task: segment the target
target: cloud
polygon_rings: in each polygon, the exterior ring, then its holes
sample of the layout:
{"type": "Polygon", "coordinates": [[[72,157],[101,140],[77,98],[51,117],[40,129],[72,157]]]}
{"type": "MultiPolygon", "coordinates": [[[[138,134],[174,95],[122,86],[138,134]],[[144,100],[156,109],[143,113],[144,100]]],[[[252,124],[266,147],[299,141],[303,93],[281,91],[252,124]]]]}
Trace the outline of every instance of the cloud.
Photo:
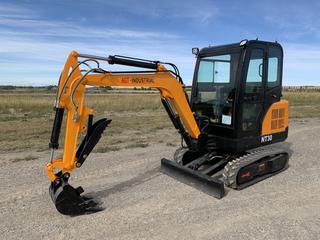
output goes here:
{"type": "Polygon", "coordinates": [[[90,25],[84,25],[80,22],[64,21],[56,21],[39,18],[37,14],[22,7],[16,6],[11,4],[0,8],[0,46],[1,44],[0,53],[2,57],[0,60],[0,85],[14,84],[15,85],[29,85],[34,84],[39,85],[55,84],[64,63],[67,54],[72,50],[78,50],[79,52],[99,55],[118,54],[176,62],[179,61],[187,66],[186,58],[185,54],[181,54],[182,50],[186,45],[181,43],[180,35],[163,32],[114,28],[99,27],[90,25]],[[2,14],[5,9],[9,9],[6,14],[2,14]]]}
{"type": "Polygon", "coordinates": [[[34,12],[23,6],[10,3],[4,3],[2,2],[0,6],[0,18],[24,18],[28,17],[32,14],[34,14],[34,12]]]}
{"type": "Polygon", "coordinates": [[[125,29],[116,29],[87,26],[83,26],[79,23],[52,21],[32,18],[33,13],[22,11],[17,11],[9,17],[0,16],[0,46],[1,44],[0,53],[2,57],[0,61],[0,85],[5,85],[9,84],[18,85],[42,85],[55,84],[64,63],[66,56],[70,51],[75,49],[82,53],[101,55],[106,55],[119,54],[167,61],[180,62],[186,66],[189,66],[186,56],[191,57],[188,50],[188,54],[181,54],[186,46],[182,43],[179,35],[153,31],[149,31],[125,29]],[[23,14],[16,17],[19,12],[23,14]]]}
{"type": "MultiPolygon", "coordinates": [[[[0,84],[29,85],[42,85],[55,84],[65,61],[67,54],[74,49],[82,53],[101,55],[111,55],[116,54],[172,62],[178,66],[187,84],[191,84],[195,60],[190,51],[191,47],[204,45],[203,37],[199,36],[195,37],[191,34],[184,34],[184,25],[174,26],[177,22],[195,23],[205,25],[222,16],[222,12],[216,5],[214,1],[203,0],[195,2],[174,1],[165,0],[160,2],[155,2],[143,0],[134,3],[127,1],[111,1],[95,0],[95,4],[98,8],[102,3],[104,8],[121,11],[122,15],[118,18],[125,16],[123,20],[128,22],[138,16],[148,21],[153,19],[158,23],[161,30],[157,30],[157,24],[152,29],[142,26],[133,28],[127,27],[118,27],[114,24],[103,26],[94,24],[84,17],[80,22],[72,13],[67,19],[60,20],[56,16],[54,20],[45,17],[41,10],[26,5],[0,4],[0,52],[1,56],[0,63],[0,84]],[[160,25],[165,20],[173,24],[170,31],[163,30],[165,26],[160,25]]],[[[299,44],[288,41],[284,45],[285,53],[284,84],[289,85],[319,84],[319,65],[320,48],[311,44],[299,44]]],[[[279,20],[281,27],[287,29],[294,27],[289,21],[289,25],[285,25],[290,19],[286,13],[282,18],[281,11],[270,7],[270,15],[264,21],[274,24],[279,20]]],[[[319,21],[312,25],[310,18],[306,17],[301,20],[305,28],[295,34],[302,34],[308,31],[317,31],[316,27],[319,21]]],[[[234,24],[225,28],[224,33],[228,35],[227,31],[239,26],[234,24]]],[[[244,29],[241,25],[241,30],[247,37],[251,29],[244,29]]],[[[108,66],[109,70],[122,69],[118,66],[108,66]]],[[[218,41],[225,41],[225,36],[218,41]]],[[[283,34],[289,34],[289,30],[283,34]]]]}
{"type": "Polygon", "coordinates": [[[297,4],[295,3],[289,4],[286,2],[279,2],[279,1],[275,4],[270,4],[267,9],[263,3],[264,10],[266,13],[264,16],[264,20],[269,23],[278,28],[282,29],[282,34],[288,39],[294,40],[304,38],[306,38],[306,35],[310,35],[314,38],[320,38],[320,24],[319,11],[320,5],[319,1],[311,1],[305,4],[297,4]]]}
{"type": "Polygon", "coordinates": [[[140,31],[125,29],[116,29],[100,27],[84,26],[76,23],[66,22],[52,21],[32,19],[21,19],[1,18],[0,16],[0,25],[4,28],[1,32],[7,35],[33,36],[52,37],[61,37],[65,38],[69,37],[96,38],[108,38],[115,37],[119,39],[124,38],[134,38],[138,39],[143,38],[153,38],[170,39],[179,38],[179,36],[174,34],[156,32],[154,31],[140,31]]]}
{"type": "Polygon", "coordinates": [[[311,45],[291,43],[283,43],[284,51],[284,85],[315,85],[320,86],[320,69],[319,65],[320,61],[320,47],[311,45]]]}
{"type": "Polygon", "coordinates": [[[18,13],[19,14],[26,12],[25,8],[24,8],[20,6],[15,4],[5,3],[1,3],[0,8],[0,14],[3,14],[5,11],[5,13],[14,14],[18,13]]]}
{"type": "Polygon", "coordinates": [[[132,5],[132,1],[127,0],[123,1],[114,1],[94,0],[97,4],[111,7],[112,9],[116,9],[135,15],[139,15],[153,18],[158,19],[180,19],[184,20],[188,19],[195,20],[201,23],[205,23],[211,21],[220,14],[220,12],[215,1],[206,0],[190,1],[177,0],[173,1],[169,0],[164,0],[156,2],[147,0],[143,0],[137,1],[132,5]]]}

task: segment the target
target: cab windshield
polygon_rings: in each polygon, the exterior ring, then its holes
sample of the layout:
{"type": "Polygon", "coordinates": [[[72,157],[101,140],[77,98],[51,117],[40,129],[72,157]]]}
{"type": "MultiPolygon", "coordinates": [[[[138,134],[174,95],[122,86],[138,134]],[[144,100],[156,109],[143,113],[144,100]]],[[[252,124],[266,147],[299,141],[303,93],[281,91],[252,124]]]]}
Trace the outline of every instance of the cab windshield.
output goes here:
{"type": "Polygon", "coordinates": [[[193,110],[200,115],[208,117],[212,123],[227,125],[232,125],[233,123],[234,102],[236,86],[235,87],[237,69],[239,60],[239,53],[234,53],[230,54],[226,54],[213,56],[208,56],[200,58],[196,77],[196,94],[193,94],[194,98],[193,110]]]}

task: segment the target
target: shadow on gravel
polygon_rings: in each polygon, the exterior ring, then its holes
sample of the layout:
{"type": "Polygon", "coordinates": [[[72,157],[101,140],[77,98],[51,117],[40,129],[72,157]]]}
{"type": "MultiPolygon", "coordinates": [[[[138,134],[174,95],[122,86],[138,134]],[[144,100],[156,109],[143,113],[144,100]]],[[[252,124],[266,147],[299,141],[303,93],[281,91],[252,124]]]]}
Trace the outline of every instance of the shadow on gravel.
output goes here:
{"type": "MultiPolygon", "coordinates": [[[[160,167],[156,167],[143,173],[133,178],[115,185],[113,187],[102,190],[95,192],[91,192],[83,196],[88,197],[94,199],[98,202],[98,206],[100,207],[99,211],[103,211],[105,209],[102,205],[102,198],[106,198],[111,194],[122,192],[132,187],[137,186],[157,177],[163,174],[160,170],[160,167]]],[[[283,148],[289,153],[289,157],[293,156],[292,143],[290,142],[284,142],[278,144],[283,148]]],[[[230,189],[226,188],[225,189],[225,196],[229,193],[230,189]]]]}
{"type": "Polygon", "coordinates": [[[161,175],[160,168],[161,167],[157,167],[153,169],[152,169],[141,174],[129,180],[125,181],[113,186],[113,187],[105,189],[100,191],[88,193],[88,195],[95,198],[96,199],[106,198],[108,195],[124,191],[129,188],[139,185],[152,179],[160,175],[161,175]]]}
{"type": "Polygon", "coordinates": [[[289,155],[289,158],[291,158],[291,156],[292,156],[294,152],[292,148],[292,143],[290,142],[283,142],[278,144],[287,151],[289,155]]]}

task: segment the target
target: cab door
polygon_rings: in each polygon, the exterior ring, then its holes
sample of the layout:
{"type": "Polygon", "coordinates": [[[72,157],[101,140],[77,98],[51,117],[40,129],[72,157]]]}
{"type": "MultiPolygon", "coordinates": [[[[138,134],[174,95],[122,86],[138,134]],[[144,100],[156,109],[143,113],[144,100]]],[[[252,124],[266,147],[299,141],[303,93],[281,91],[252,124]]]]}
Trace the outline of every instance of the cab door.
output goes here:
{"type": "Polygon", "coordinates": [[[277,44],[273,44],[268,46],[267,61],[267,73],[265,85],[265,102],[264,107],[266,111],[267,111],[272,104],[276,102],[280,101],[282,94],[282,81],[283,55],[283,51],[281,46],[277,44]]]}
{"type": "Polygon", "coordinates": [[[264,108],[265,92],[266,70],[267,67],[266,60],[267,49],[265,45],[259,44],[252,44],[247,50],[247,52],[245,60],[242,84],[242,97],[240,98],[241,106],[241,117],[242,121],[240,125],[241,131],[240,135],[248,137],[252,136],[256,136],[260,134],[261,125],[264,108]]]}

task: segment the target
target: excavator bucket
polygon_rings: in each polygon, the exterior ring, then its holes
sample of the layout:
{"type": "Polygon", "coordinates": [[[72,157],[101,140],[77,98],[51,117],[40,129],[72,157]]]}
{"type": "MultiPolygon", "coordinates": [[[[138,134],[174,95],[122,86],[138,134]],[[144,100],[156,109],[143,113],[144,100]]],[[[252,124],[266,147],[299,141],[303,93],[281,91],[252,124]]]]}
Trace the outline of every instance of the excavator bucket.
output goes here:
{"type": "MultiPolygon", "coordinates": [[[[203,192],[216,198],[221,199],[225,194],[224,183],[217,178],[201,172],[202,171],[197,171],[177,163],[177,162],[163,158],[161,161],[161,171],[167,175],[170,176],[179,181],[195,188],[203,192]]],[[[219,166],[217,165],[213,167],[219,168],[219,166]]]]}
{"type": "Polygon", "coordinates": [[[92,198],[80,195],[84,191],[82,187],[74,188],[68,183],[68,179],[65,177],[60,177],[54,182],[52,182],[49,188],[49,193],[54,204],[56,208],[61,214],[73,216],[94,213],[103,210],[100,203],[96,201],[92,198]]]}
{"type": "MultiPolygon", "coordinates": [[[[54,204],[57,210],[61,213],[65,215],[72,215],[70,216],[92,213],[103,210],[98,202],[97,202],[92,198],[85,196],[80,196],[84,191],[82,187],[74,188],[68,183],[69,173],[64,173],[64,175],[60,172],[56,174],[58,178],[51,182],[49,189],[49,193],[54,204]]],[[[105,118],[99,120],[92,125],[92,115],[89,119],[88,130],[87,134],[80,145],[76,153],[77,167],[81,167],[85,160],[101,138],[101,136],[105,129],[111,121],[105,118]]]]}

